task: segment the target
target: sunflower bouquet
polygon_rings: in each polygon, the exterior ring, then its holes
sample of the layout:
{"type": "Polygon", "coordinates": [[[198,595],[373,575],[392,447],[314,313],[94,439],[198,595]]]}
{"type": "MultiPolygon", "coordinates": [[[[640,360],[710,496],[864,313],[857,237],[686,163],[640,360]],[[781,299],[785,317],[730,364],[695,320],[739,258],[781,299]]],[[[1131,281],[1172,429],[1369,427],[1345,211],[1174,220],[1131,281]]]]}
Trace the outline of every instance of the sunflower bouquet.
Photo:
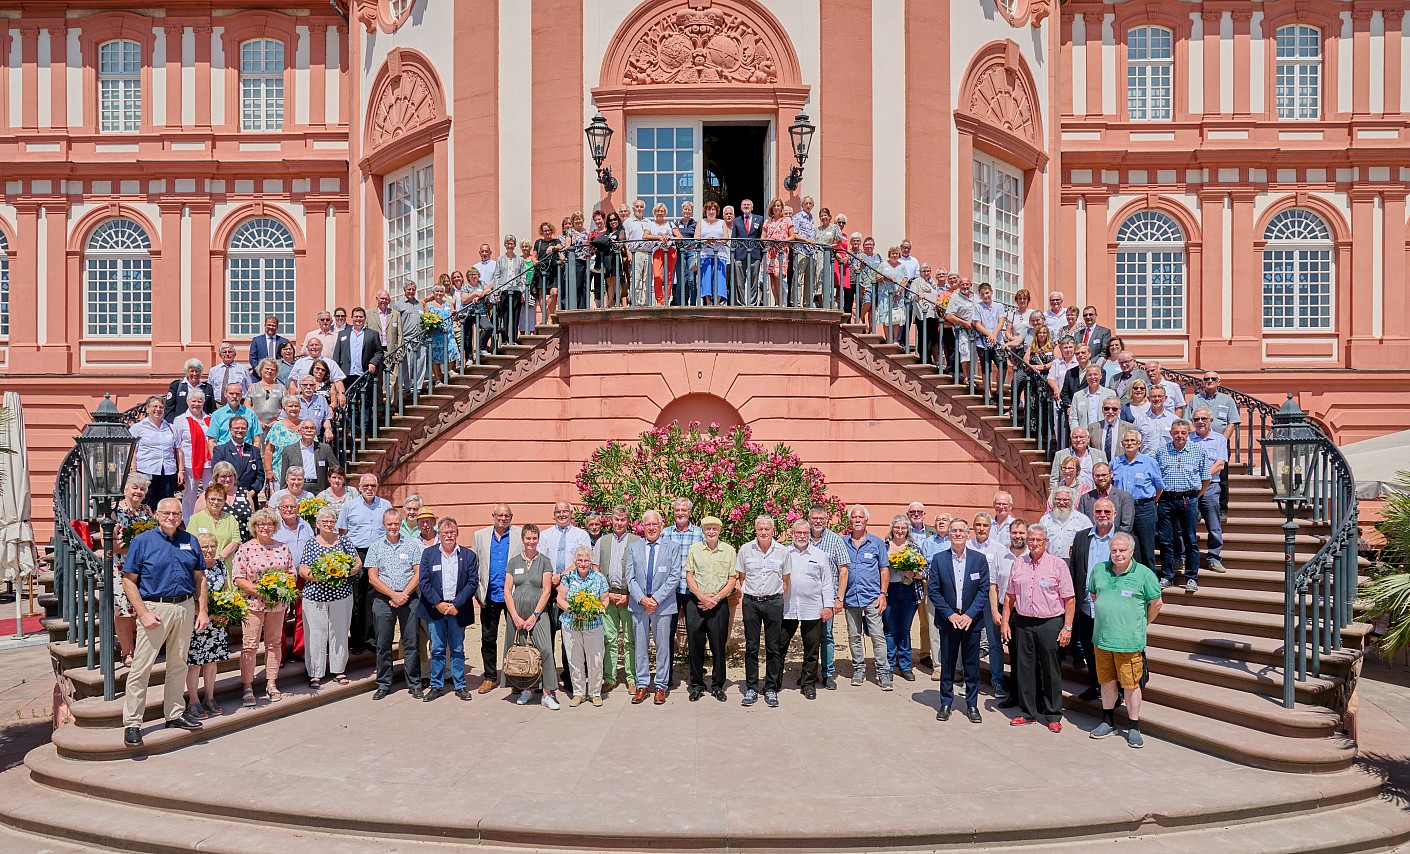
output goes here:
{"type": "Polygon", "coordinates": [[[568,598],[568,611],[572,619],[572,630],[581,631],[590,623],[605,614],[605,608],[599,596],[595,595],[587,589],[580,589],[568,598]]]}
{"type": "Polygon", "coordinates": [[[249,610],[248,604],[242,594],[235,590],[220,589],[211,592],[208,598],[207,608],[209,619],[212,625],[223,626],[242,623],[249,610]]]}
{"type": "Polygon", "coordinates": [[[271,570],[262,574],[256,583],[256,591],[265,602],[275,606],[293,602],[298,596],[298,589],[294,577],[289,573],[277,570],[271,570]]]}
{"type": "Polygon", "coordinates": [[[129,547],[136,536],[144,532],[155,528],[157,523],[153,517],[136,520],[122,529],[121,537],[121,541],[124,548],[129,547]]]}
{"type": "Polygon", "coordinates": [[[916,547],[912,545],[890,557],[890,566],[892,577],[896,578],[899,574],[902,578],[909,580],[917,580],[925,574],[928,564],[924,557],[916,547]]]}
{"type": "Polygon", "coordinates": [[[341,586],[347,583],[351,574],[354,563],[353,558],[344,552],[335,550],[325,553],[314,561],[311,566],[310,575],[313,581],[334,586],[341,586]]]}
{"type": "Polygon", "coordinates": [[[430,335],[444,331],[445,327],[444,319],[440,315],[430,311],[422,313],[419,323],[420,327],[424,334],[430,335]]]}
{"type": "Polygon", "coordinates": [[[311,526],[315,525],[318,514],[325,507],[329,505],[326,500],[315,498],[307,498],[300,501],[297,510],[299,516],[311,526]]]}

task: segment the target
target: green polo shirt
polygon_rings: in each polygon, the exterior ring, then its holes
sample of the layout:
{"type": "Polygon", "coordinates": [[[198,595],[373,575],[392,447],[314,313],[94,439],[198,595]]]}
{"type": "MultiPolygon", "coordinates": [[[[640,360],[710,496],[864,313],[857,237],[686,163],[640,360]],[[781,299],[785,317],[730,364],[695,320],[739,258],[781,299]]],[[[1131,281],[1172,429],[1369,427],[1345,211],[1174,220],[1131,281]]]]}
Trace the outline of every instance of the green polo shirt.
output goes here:
{"type": "Polygon", "coordinates": [[[1093,641],[1096,647],[1111,652],[1141,652],[1146,648],[1147,624],[1146,615],[1149,602],[1161,598],[1161,589],[1154,573],[1147,567],[1134,561],[1126,573],[1116,574],[1110,561],[1095,566],[1088,576],[1088,591],[1094,595],[1094,622],[1093,641]]]}

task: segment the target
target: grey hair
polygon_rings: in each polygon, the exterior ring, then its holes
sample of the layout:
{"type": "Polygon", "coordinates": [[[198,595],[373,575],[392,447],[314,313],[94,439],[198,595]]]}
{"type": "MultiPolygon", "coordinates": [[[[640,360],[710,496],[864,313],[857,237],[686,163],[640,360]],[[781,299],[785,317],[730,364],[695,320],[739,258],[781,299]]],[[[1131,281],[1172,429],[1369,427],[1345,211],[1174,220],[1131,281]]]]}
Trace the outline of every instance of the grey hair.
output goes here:
{"type": "Polygon", "coordinates": [[[630,517],[630,512],[628,507],[624,504],[617,504],[611,510],[611,516],[621,515],[630,517]]]}
{"type": "Polygon", "coordinates": [[[338,512],[329,506],[321,508],[316,517],[316,521],[320,522],[326,517],[331,519],[336,522],[338,518],[338,512]]]}
{"type": "Polygon", "coordinates": [[[419,493],[414,493],[407,496],[402,503],[403,507],[415,500],[420,504],[424,504],[424,500],[419,493]]]}
{"type": "Polygon", "coordinates": [[[256,367],[256,375],[262,374],[266,364],[272,365],[277,371],[279,367],[278,362],[273,358],[266,357],[259,360],[256,367]]]}
{"type": "Polygon", "coordinates": [[[1069,498],[1075,501],[1077,496],[1075,490],[1067,486],[1060,486],[1053,491],[1053,496],[1055,497],[1059,494],[1068,494],[1069,498]]]}
{"type": "Polygon", "coordinates": [[[847,510],[847,516],[849,520],[854,511],[860,510],[863,514],[865,519],[869,521],[870,515],[869,510],[865,505],[859,504],[852,504],[847,510]]]}
{"type": "Polygon", "coordinates": [[[306,477],[303,467],[295,465],[296,466],[290,466],[284,469],[283,475],[286,482],[288,477],[295,474],[301,477],[306,477]]]}
{"type": "Polygon", "coordinates": [[[147,475],[138,472],[134,472],[127,477],[124,487],[133,487],[146,488],[150,486],[151,478],[147,475]]]}
{"type": "Polygon", "coordinates": [[[281,398],[281,409],[287,407],[290,402],[300,403],[301,406],[302,404],[298,396],[287,394],[281,398]]]}
{"type": "Polygon", "coordinates": [[[183,372],[188,371],[193,367],[199,371],[204,371],[204,364],[198,359],[192,358],[185,361],[183,368],[183,372]]]}
{"type": "Polygon", "coordinates": [[[187,397],[188,404],[193,401],[199,401],[204,404],[206,397],[203,391],[195,390],[189,393],[187,397]]]}
{"type": "Polygon", "coordinates": [[[254,512],[250,517],[247,523],[247,527],[252,530],[256,525],[267,522],[278,528],[281,523],[278,515],[276,511],[267,506],[254,512]]]}
{"type": "Polygon", "coordinates": [[[591,548],[587,546],[578,546],[573,553],[573,559],[575,563],[578,556],[584,554],[588,555],[591,559],[593,556],[593,552],[591,548]]]}
{"type": "Polygon", "coordinates": [[[1187,427],[1193,429],[1193,426],[1191,422],[1183,418],[1179,418],[1172,423],[1171,428],[1182,425],[1187,427]]]}
{"type": "Polygon", "coordinates": [[[663,522],[663,518],[659,511],[652,509],[648,509],[641,514],[640,519],[644,524],[648,517],[654,516],[658,522],[663,522]]]}
{"type": "Polygon", "coordinates": [[[1134,552],[1136,547],[1135,537],[1130,533],[1123,531],[1118,531],[1112,535],[1112,543],[1114,544],[1118,538],[1125,541],[1130,549],[1134,552]]]}
{"type": "Polygon", "coordinates": [[[757,516],[756,515],[755,524],[756,529],[761,522],[767,522],[770,527],[777,530],[776,522],[772,516],[767,514],[761,514],[757,516]]]}

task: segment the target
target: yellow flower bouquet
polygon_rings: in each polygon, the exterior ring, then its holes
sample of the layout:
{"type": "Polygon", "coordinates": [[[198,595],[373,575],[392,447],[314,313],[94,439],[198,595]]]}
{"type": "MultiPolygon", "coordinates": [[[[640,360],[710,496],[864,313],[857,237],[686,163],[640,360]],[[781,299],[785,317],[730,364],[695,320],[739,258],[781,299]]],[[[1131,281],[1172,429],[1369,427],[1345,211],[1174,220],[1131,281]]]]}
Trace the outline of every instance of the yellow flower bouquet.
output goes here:
{"type": "Polygon", "coordinates": [[[580,589],[568,598],[568,611],[572,619],[572,630],[581,631],[585,629],[587,625],[605,613],[605,608],[599,596],[595,595],[587,589],[580,589]]]}
{"type": "Polygon", "coordinates": [[[419,323],[421,329],[427,336],[444,331],[444,321],[441,316],[431,311],[426,311],[421,316],[419,323]]]}
{"type": "Polygon", "coordinates": [[[354,562],[351,556],[341,551],[334,550],[327,552],[315,560],[311,567],[310,573],[312,580],[324,584],[335,586],[341,586],[347,583],[351,574],[354,562]]]}
{"type": "Polygon", "coordinates": [[[270,570],[261,575],[255,585],[259,596],[272,606],[290,603],[296,600],[299,594],[295,578],[290,573],[277,570],[270,570]]]}
{"type": "Polygon", "coordinates": [[[297,511],[299,516],[311,526],[315,525],[318,514],[324,507],[329,506],[326,500],[315,498],[306,498],[299,502],[297,511]]]}
{"type": "Polygon", "coordinates": [[[226,626],[232,623],[241,624],[249,609],[248,603],[238,591],[221,589],[212,591],[209,596],[207,606],[208,614],[211,624],[218,626],[226,626]]]}
{"type": "Polygon", "coordinates": [[[903,578],[913,580],[917,580],[925,574],[928,564],[921,552],[914,546],[907,546],[904,550],[890,557],[890,569],[893,578],[903,578]]]}
{"type": "Polygon", "coordinates": [[[122,546],[129,547],[136,536],[144,532],[155,528],[157,524],[155,518],[146,518],[137,520],[122,529],[121,538],[122,546]]]}

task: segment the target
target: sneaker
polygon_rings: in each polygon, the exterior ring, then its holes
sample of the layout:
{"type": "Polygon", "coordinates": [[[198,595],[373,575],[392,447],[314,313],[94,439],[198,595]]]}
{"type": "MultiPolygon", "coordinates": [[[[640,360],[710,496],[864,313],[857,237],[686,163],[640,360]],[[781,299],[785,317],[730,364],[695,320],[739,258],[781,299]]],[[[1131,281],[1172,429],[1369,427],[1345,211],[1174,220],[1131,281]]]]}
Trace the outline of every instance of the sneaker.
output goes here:
{"type": "Polygon", "coordinates": [[[1128,729],[1126,733],[1126,740],[1129,746],[1133,748],[1143,748],[1144,742],[1141,734],[1138,730],[1128,729]]]}
{"type": "Polygon", "coordinates": [[[1060,733],[1062,730],[1062,722],[1054,720],[1056,721],[1051,721],[1047,724],[1047,728],[1054,733],[1060,733]]]}
{"type": "Polygon", "coordinates": [[[1159,581],[1159,585],[1161,589],[1170,588],[1174,582],[1170,579],[1161,578],[1159,581]]]}
{"type": "Polygon", "coordinates": [[[1206,568],[1213,572],[1222,573],[1226,573],[1227,569],[1218,558],[1211,558],[1207,561],[1206,568]]]}
{"type": "Polygon", "coordinates": [[[1088,738],[1095,739],[1103,739],[1115,734],[1115,727],[1102,720],[1090,733],[1088,738]]]}
{"type": "Polygon", "coordinates": [[[520,693],[516,701],[517,705],[526,705],[531,701],[533,693],[531,690],[522,690],[520,693]]]}
{"type": "Polygon", "coordinates": [[[1010,725],[1015,727],[1028,725],[1035,722],[1035,721],[1020,715],[1010,720],[1010,725]]]}
{"type": "Polygon", "coordinates": [[[880,681],[881,690],[886,691],[893,691],[893,681],[890,674],[884,674],[880,681]]]}
{"type": "Polygon", "coordinates": [[[777,708],[779,705],[778,697],[776,692],[768,689],[765,693],[765,701],[768,706],[772,708],[777,708]]]}
{"type": "Polygon", "coordinates": [[[1197,581],[1194,579],[1190,579],[1186,582],[1185,589],[1188,592],[1197,592],[1199,588],[1197,581]]]}
{"type": "Polygon", "coordinates": [[[863,685],[865,681],[864,673],[858,671],[851,677],[850,684],[855,687],[858,687],[863,685]]]}
{"type": "Polygon", "coordinates": [[[741,705],[746,707],[754,705],[758,701],[759,697],[757,690],[749,689],[746,693],[741,702],[741,705]]]}
{"type": "Polygon", "coordinates": [[[832,675],[827,675],[824,680],[824,687],[828,690],[837,690],[837,683],[835,677],[832,675]]]}
{"type": "Polygon", "coordinates": [[[557,710],[560,708],[560,704],[552,694],[545,693],[541,701],[543,705],[551,710],[557,710]]]}
{"type": "Polygon", "coordinates": [[[186,716],[194,720],[203,720],[207,718],[208,714],[199,702],[187,703],[186,710],[186,716]]]}
{"type": "Polygon", "coordinates": [[[573,695],[568,704],[570,708],[575,708],[581,705],[586,700],[582,695],[573,695]]]}

